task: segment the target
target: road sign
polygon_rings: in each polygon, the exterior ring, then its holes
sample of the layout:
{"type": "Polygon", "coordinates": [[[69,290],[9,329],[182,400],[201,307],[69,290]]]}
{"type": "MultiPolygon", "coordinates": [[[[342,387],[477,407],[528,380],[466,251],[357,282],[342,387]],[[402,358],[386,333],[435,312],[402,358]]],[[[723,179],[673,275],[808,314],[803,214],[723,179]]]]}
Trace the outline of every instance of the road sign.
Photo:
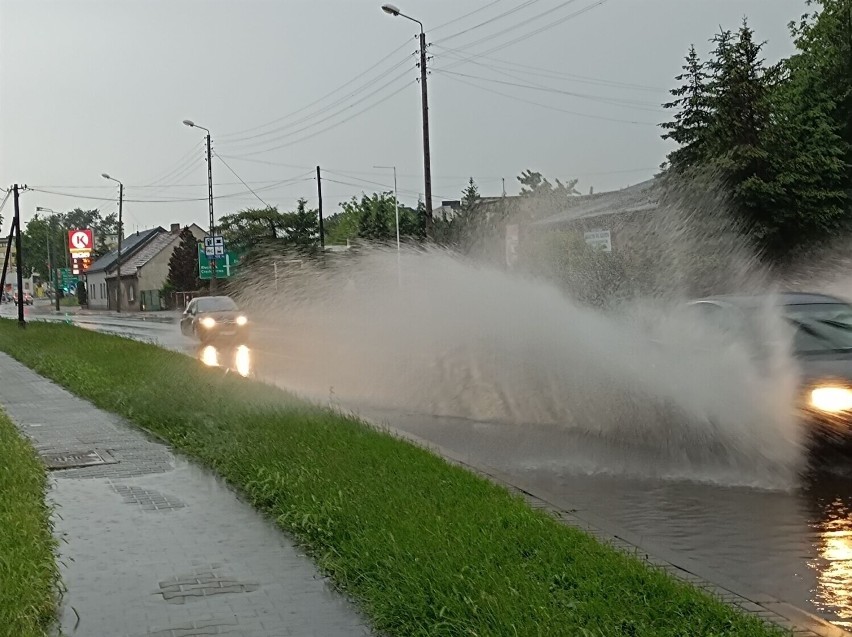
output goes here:
{"type": "Polygon", "coordinates": [[[93,231],[90,229],[74,229],[69,231],[68,246],[72,256],[89,257],[93,249],[93,231]]]}
{"type": "Polygon", "coordinates": [[[586,244],[595,249],[606,252],[612,252],[611,234],[609,230],[597,229],[583,233],[586,244]]]}
{"type": "Polygon", "coordinates": [[[69,289],[72,287],[76,287],[80,280],[72,273],[72,269],[68,268],[59,268],[57,270],[61,288],[69,289]]]}
{"type": "Polygon", "coordinates": [[[75,275],[85,274],[90,267],[93,261],[92,257],[88,256],[78,256],[72,256],[71,265],[72,274],[75,275]]]}
{"type": "MultiPolygon", "coordinates": [[[[239,254],[231,252],[225,252],[223,255],[215,259],[216,267],[216,275],[217,279],[222,279],[231,277],[240,264],[241,258],[239,254]]],[[[209,280],[211,277],[211,271],[210,260],[203,249],[200,243],[198,247],[199,278],[203,280],[209,280]]]]}
{"type": "Polygon", "coordinates": [[[207,256],[216,258],[224,256],[226,253],[224,239],[223,237],[215,235],[211,237],[204,237],[204,251],[207,256]]]}

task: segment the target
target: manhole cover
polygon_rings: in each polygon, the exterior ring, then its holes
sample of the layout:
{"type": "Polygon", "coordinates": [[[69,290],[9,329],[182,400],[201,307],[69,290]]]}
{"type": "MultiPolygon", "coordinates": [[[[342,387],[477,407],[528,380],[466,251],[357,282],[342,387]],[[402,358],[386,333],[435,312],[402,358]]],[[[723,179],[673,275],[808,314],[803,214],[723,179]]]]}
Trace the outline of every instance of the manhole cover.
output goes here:
{"type": "Polygon", "coordinates": [[[73,451],[46,453],[41,455],[48,469],[53,470],[57,470],[106,464],[111,464],[116,462],[108,453],[92,450],[87,451],[73,451]]]}

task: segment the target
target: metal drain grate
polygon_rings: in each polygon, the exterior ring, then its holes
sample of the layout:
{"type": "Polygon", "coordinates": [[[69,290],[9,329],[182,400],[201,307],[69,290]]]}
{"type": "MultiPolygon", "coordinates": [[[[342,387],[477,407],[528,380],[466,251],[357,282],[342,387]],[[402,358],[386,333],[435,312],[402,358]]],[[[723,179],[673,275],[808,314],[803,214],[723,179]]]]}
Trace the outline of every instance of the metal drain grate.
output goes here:
{"type": "Polygon", "coordinates": [[[59,470],[107,464],[113,464],[118,462],[105,452],[93,450],[81,451],[70,451],[42,453],[41,456],[46,466],[50,470],[59,470]]]}

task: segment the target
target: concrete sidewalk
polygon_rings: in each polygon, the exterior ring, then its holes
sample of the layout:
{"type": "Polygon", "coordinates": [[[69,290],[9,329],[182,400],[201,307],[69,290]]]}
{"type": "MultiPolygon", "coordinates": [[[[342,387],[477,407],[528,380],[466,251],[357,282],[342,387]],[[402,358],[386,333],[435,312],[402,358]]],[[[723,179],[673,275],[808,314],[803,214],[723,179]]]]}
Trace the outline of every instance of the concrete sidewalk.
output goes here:
{"type": "Polygon", "coordinates": [[[55,532],[63,540],[60,544],[63,581],[68,588],[61,611],[62,635],[94,637],[188,636],[207,635],[340,637],[371,634],[365,619],[318,575],[313,563],[298,551],[287,537],[238,497],[214,475],[179,457],[132,426],[78,398],[0,352],[0,404],[51,466],[99,462],[90,466],[53,470],[50,498],[56,505],[55,532]]]}

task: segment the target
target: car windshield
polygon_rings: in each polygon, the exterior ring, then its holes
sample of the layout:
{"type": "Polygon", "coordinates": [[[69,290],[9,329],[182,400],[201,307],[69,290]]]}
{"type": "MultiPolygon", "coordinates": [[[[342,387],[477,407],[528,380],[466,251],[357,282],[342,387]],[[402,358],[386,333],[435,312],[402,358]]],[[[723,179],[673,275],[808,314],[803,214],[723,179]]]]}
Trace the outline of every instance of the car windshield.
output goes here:
{"type": "Polygon", "coordinates": [[[797,353],[813,353],[833,351],[852,350],[852,306],[842,303],[817,303],[813,304],[788,305],[784,307],[785,318],[796,327],[794,348],[797,353]]]}
{"type": "Polygon", "coordinates": [[[234,301],[229,297],[211,297],[207,298],[198,299],[197,304],[197,310],[202,313],[206,312],[229,311],[234,311],[238,310],[238,307],[234,301]]]}

